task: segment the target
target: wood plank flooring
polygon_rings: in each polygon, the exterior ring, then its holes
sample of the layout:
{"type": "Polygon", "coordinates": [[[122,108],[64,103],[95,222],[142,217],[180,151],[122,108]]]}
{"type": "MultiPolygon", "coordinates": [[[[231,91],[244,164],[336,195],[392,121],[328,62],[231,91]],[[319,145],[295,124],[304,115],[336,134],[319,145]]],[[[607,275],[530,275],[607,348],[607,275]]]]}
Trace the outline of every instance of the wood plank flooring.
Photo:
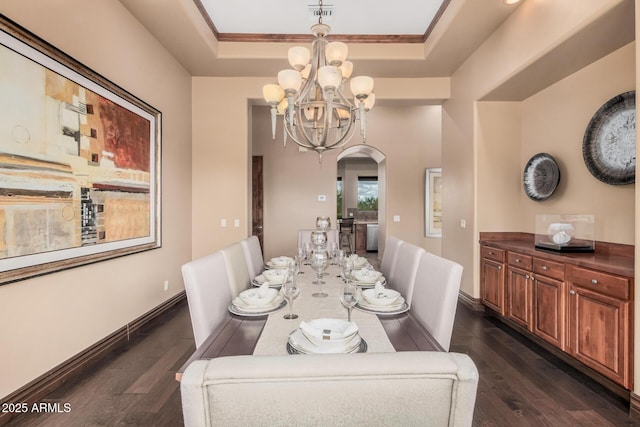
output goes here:
{"type": "MultiPolygon", "coordinates": [[[[450,351],[466,353],[474,360],[480,373],[480,378],[474,420],[474,426],[640,426],[640,422],[628,416],[628,404],[566,364],[494,319],[471,311],[459,303],[450,351]]],[[[45,402],[71,405],[70,413],[30,414],[13,420],[7,425],[24,427],[37,426],[181,426],[182,420],[179,386],[173,375],[194,349],[194,345],[187,305],[183,303],[161,320],[136,336],[126,350],[109,356],[94,370],[64,385],[49,396],[45,402]]]]}

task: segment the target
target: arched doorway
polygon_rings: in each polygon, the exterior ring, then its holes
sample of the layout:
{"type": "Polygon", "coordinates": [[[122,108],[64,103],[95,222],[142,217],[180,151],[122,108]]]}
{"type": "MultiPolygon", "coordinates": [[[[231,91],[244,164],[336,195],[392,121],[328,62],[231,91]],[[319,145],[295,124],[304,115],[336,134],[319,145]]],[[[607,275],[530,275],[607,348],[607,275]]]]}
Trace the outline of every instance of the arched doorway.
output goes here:
{"type": "Polygon", "coordinates": [[[386,156],[379,150],[369,145],[363,144],[359,144],[347,148],[340,153],[337,157],[338,165],[342,159],[355,158],[369,158],[377,163],[378,193],[378,212],[377,216],[378,220],[378,257],[381,259],[384,252],[384,246],[386,238],[386,156]]]}

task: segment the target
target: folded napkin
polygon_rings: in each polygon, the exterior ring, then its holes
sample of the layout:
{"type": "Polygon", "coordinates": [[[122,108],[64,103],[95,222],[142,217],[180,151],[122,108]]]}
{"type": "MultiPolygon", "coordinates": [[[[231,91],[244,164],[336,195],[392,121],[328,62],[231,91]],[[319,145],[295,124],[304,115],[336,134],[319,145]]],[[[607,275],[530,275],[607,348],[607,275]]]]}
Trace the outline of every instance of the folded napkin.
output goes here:
{"type": "Polygon", "coordinates": [[[288,274],[287,270],[283,269],[274,269],[270,270],[265,270],[262,275],[269,283],[274,284],[283,284],[287,278],[288,274]]]}
{"type": "Polygon", "coordinates": [[[306,336],[320,341],[338,341],[353,337],[358,331],[358,326],[353,322],[349,322],[338,319],[318,319],[308,322],[302,321],[299,327],[306,336]]]}
{"type": "Polygon", "coordinates": [[[285,256],[278,256],[280,257],[273,258],[270,260],[270,264],[276,266],[280,266],[284,267],[289,265],[289,263],[293,261],[293,259],[289,257],[285,256]]]}
{"type": "Polygon", "coordinates": [[[362,293],[364,298],[369,305],[382,306],[388,306],[395,305],[399,302],[401,302],[400,297],[400,293],[394,290],[384,288],[381,282],[377,282],[374,288],[370,289],[367,289],[362,293]]]}
{"type": "Polygon", "coordinates": [[[358,281],[364,283],[373,283],[377,281],[381,277],[382,273],[374,270],[365,269],[363,270],[356,270],[352,271],[352,276],[358,281]]]}
{"type": "Polygon", "coordinates": [[[266,305],[273,301],[278,293],[277,289],[270,289],[268,281],[257,288],[252,288],[241,292],[238,296],[244,303],[249,305],[258,307],[266,305]]]}

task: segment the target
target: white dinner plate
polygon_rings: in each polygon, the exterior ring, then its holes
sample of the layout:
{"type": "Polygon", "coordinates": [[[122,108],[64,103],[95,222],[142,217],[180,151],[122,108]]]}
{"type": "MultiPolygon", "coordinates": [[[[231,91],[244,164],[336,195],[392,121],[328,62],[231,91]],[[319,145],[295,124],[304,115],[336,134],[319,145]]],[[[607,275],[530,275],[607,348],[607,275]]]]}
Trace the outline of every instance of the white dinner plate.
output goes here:
{"type": "Polygon", "coordinates": [[[398,297],[398,303],[386,306],[375,305],[369,304],[364,301],[359,301],[355,307],[360,310],[371,313],[383,315],[391,315],[400,314],[405,312],[409,310],[409,307],[403,297],[398,297]]]}
{"type": "MultiPolygon", "coordinates": [[[[363,289],[372,288],[374,288],[376,283],[362,282],[355,280],[353,280],[353,282],[363,289]]],[[[379,279],[379,280],[383,286],[385,286],[387,282],[383,275],[379,279]]]]}
{"type": "Polygon", "coordinates": [[[231,313],[241,316],[261,316],[275,312],[285,307],[287,303],[281,295],[277,295],[271,304],[263,307],[253,307],[248,305],[238,298],[235,297],[228,309],[231,313]]]}
{"type": "Polygon", "coordinates": [[[335,348],[324,348],[309,341],[299,328],[298,328],[289,335],[287,346],[287,350],[289,354],[340,354],[347,353],[366,352],[367,346],[366,342],[358,335],[355,335],[353,339],[348,342],[343,348],[339,349],[335,348]]]}

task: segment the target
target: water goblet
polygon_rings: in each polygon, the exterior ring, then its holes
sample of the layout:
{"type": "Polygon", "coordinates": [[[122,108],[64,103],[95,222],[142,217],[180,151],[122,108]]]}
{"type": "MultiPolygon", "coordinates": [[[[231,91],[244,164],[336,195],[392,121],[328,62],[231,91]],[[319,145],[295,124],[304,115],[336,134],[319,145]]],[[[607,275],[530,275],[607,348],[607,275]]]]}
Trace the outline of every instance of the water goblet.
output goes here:
{"type": "Polygon", "coordinates": [[[285,280],[282,287],[282,292],[284,297],[287,301],[289,306],[289,313],[283,316],[284,319],[297,319],[298,315],[293,313],[293,300],[298,297],[300,292],[300,288],[298,287],[295,275],[292,275],[290,280],[285,280]]]}
{"type": "Polygon", "coordinates": [[[303,257],[301,257],[298,255],[296,256],[295,256],[293,262],[292,260],[292,264],[294,269],[294,274],[296,275],[301,274],[301,268],[303,257]]]}
{"type": "Polygon", "coordinates": [[[311,263],[310,258],[311,260],[312,248],[311,242],[305,242],[303,247],[304,251],[304,256],[307,261],[305,264],[306,265],[310,265],[311,263]]]}
{"type": "Polygon", "coordinates": [[[360,296],[360,291],[357,285],[348,279],[341,287],[340,299],[343,306],[347,308],[348,314],[348,321],[351,321],[351,313],[353,308],[359,300],[360,296]]]}
{"type": "Polygon", "coordinates": [[[352,279],[352,274],[353,266],[352,262],[348,259],[345,259],[343,262],[341,271],[343,280],[345,282],[351,281],[352,279]]]}

